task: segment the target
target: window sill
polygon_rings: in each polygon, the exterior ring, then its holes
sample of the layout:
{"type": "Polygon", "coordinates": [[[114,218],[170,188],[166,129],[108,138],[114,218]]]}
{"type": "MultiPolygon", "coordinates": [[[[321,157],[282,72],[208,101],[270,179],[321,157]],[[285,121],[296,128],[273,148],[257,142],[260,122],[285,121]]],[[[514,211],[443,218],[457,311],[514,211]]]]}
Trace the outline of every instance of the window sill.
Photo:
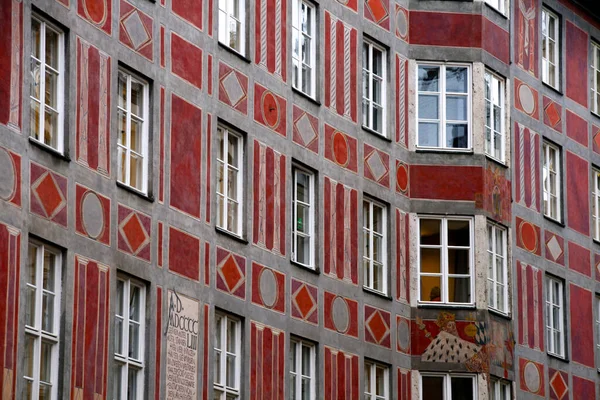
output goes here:
{"type": "Polygon", "coordinates": [[[488,312],[493,315],[508,320],[512,320],[512,316],[510,312],[506,313],[501,312],[501,311],[490,308],[488,308],[488,312]]]}
{"type": "Polygon", "coordinates": [[[374,289],[368,288],[370,287],[362,286],[364,292],[365,292],[387,300],[391,301],[392,299],[391,295],[378,291],[374,289]]]}
{"type": "Polygon", "coordinates": [[[71,160],[67,152],[63,153],[62,153],[55,149],[45,144],[30,136],[29,138],[29,142],[35,146],[61,159],[67,162],[70,162],[71,160]]]}
{"type": "Polygon", "coordinates": [[[569,359],[565,356],[563,356],[557,355],[553,353],[547,352],[547,355],[552,358],[556,359],[563,362],[569,363],[569,359]]]}
{"type": "Polygon", "coordinates": [[[302,97],[313,103],[318,106],[321,106],[321,102],[315,98],[314,98],[298,89],[293,86],[292,87],[292,91],[302,97]]]}
{"type": "Polygon", "coordinates": [[[118,187],[127,191],[139,197],[152,203],[155,201],[154,197],[150,194],[146,194],[137,190],[137,189],[131,187],[118,181],[116,183],[118,187]]]}
{"type": "Polygon", "coordinates": [[[243,244],[248,244],[248,241],[244,238],[243,237],[236,234],[225,229],[215,226],[215,228],[216,232],[227,236],[243,244]]]}
{"type": "Polygon", "coordinates": [[[223,49],[235,55],[247,63],[251,64],[251,60],[247,57],[241,53],[234,49],[219,41],[218,40],[218,45],[223,49]]]}
{"type": "Polygon", "coordinates": [[[556,88],[551,85],[547,83],[542,81],[543,86],[549,89],[553,92],[561,96],[565,95],[564,94],[559,88],[556,88]]]}
{"type": "Polygon", "coordinates": [[[564,222],[557,220],[544,214],[543,216],[545,220],[547,220],[563,228],[567,227],[566,226],[564,223],[564,222]]]}
{"type": "Polygon", "coordinates": [[[429,302],[425,303],[421,302],[418,302],[417,305],[418,308],[439,308],[458,309],[473,310],[477,308],[474,304],[456,304],[436,302],[429,302]]]}
{"type": "Polygon", "coordinates": [[[362,125],[361,124],[362,129],[367,132],[374,135],[374,136],[378,137],[383,140],[390,143],[392,142],[391,138],[388,137],[383,134],[376,131],[366,126],[362,125]]]}
{"type": "Polygon", "coordinates": [[[320,270],[318,267],[312,268],[303,264],[297,262],[292,260],[290,260],[290,263],[295,266],[302,269],[307,271],[316,275],[320,275],[320,270]]]}
{"type": "Polygon", "coordinates": [[[472,148],[464,149],[460,148],[460,149],[445,148],[425,147],[417,147],[416,150],[417,153],[432,153],[455,154],[473,154],[474,152],[472,148]]]}
{"type": "Polygon", "coordinates": [[[504,160],[504,162],[486,153],[485,156],[487,159],[504,168],[507,169],[508,167],[507,163],[504,160]]]}

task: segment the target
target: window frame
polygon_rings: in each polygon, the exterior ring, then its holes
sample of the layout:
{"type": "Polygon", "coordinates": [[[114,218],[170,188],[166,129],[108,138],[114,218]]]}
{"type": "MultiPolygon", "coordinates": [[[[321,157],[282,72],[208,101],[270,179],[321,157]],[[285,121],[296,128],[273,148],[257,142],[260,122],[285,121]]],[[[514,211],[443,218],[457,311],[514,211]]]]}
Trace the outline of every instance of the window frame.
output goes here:
{"type": "Polygon", "coordinates": [[[292,337],[290,341],[290,368],[289,372],[290,380],[293,376],[302,378],[300,379],[296,379],[295,386],[295,392],[296,396],[292,396],[291,388],[292,384],[290,382],[290,400],[302,400],[302,383],[304,378],[308,378],[310,382],[310,387],[309,400],[316,400],[317,396],[317,383],[318,375],[316,362],[317,356],[317,345],[314,343],[294,337],[292,337]],[[310,349],[310,368],[311,374],[309,376],[302,374],[303,369],[302,356],[302,350],[304,346],[310,349]],[[291,367],[293,364],[293,352],[295,352],[296,362],[294,366],[295,371],[292,371],[291,367]]]}
{"type": "MultiPolygon", "coordinates": [[[[118,75],[126,77],[126,108],[119,106],[119,92],[117,95],[117,120],[119,120],[119,112],[124,112],[126,120],[125,133],[127,144],[119,144],[120,132],[118,132],[117,147],[117,181],[122,184],[132,189],[145,195],[148,193],[149,169],[149,126],[151,121],[149,112],[150,94],[150,83],[136,74],[124,68],[118,67],[118,75]],[[134,115],[131,109],[131,86],[133,82],[137,83],[142,85],[142,93],[143,99],[142,116],[134,115]],[[139,188],[131,184],[131,169],[130,156],[132,152],[136,155],[143,158],[141,176],[141,187],[139,188]],[[141,153],[131,149],[131,123],[132,119],[141,120],[142,129],[141,136],[141,153]],[[125,163],[124,167],[121,163],[121,159],[119,149],[126,152],[125,163]],[[120,179],[123,172],[123,168],[125,168],[125,182],[120,179]]],[[[117,86],[119,86],[119,76],[117,79],[117,86]]]]}
{"type": "Polygon", "coordinates": [[[217,37],[219,43],[244,57],[246,56],[246,0],[220,0],[217,5],[217,13],[218,11],[217,24],[218,28],[217,37]],[[231,31],[230,27],[231,20],[235,21],[239,23],[240,38],[239,39],[239,50],[231,46],[230,41],[231,31]],[[236,1],[239,14],[237,17],[233,14],[234,4],[236,1]],[[221,7],[221,1],[225,1],[227,6],[227,10],[223,10],[221,7]],[[223,33],[227,36],[222,37],[223,33]],[[226,17],[225,21],[221,20],[226,17]]]}
{"type": "Polygon", "coordinates": [[[512,387],[511,382],[498,379],[491,379],[490,397],[489,395],[490,400],[512,400],[512,387]]]}
{"type": "Polygon", "coordinates": [[[363,287],[381,294],[387,295],[389,291],[388,284],[388,275],[389,271],[388,262],[388,208],[385,204],[366,196],[363,199],[363,221],[362,225],[363,241],[368,237],[369,242],[368,247],[370,255],[365,254],[367,244],[363,243],[363,287]],[[373,242],[375,236],[381,236],[381,260],[382,276],[381,289],[376,288],[374,284],[375,280],[374,266],[374,249],[373,242]],[[373,225],[373,213],[375,207],[379,207],[382,211],[381,217],[382,229],[381,233],[375,231],[373,225]],[[369,227],[365,227],[365,217],[364,213],[367,202],[369,206],[369,227]],[[365,268],[365,262],[368,262],[368,268],[365,268]],[[371,281],[371,285],[367,284],[371,281]]]}
{"type": "MultiPolygon", "coordinates": [[[[65,106],[65,86],[64,79],[66,72],[65,48],[66,36],[65,31],[56,24],[34,12],[31,14],[31,32],[33,36],[33,20],[36,20],[40,25],[40,60],[33,55],[34,49],[30,47],[30,54],[29,59],[30,63],[34,60],[40,63],[40,99],[38,100],[31,96],[31,84],[29,93],[30,121],[33,110],[32,103],[36,102],[39,106],[38,138],[34,137],[31,125],[29,137],[33,140],[56,151],[61,154],[64,154],[65,146],[65,116],[64,112],[65,106]],[[46,37],[45,32],[48,28],[58,34],[58,70],[46,64],[46,37]],[[56,103],[57,107],[54,109],[46,105],[45,93],[46,81],[46,68],[47,66],[57,74],[56,103]],[[46,124],[45,121],[45,111],[47,107],[57,114],[56,120],[57,124],[56,135],[56,147],[46,142],[44,133],[46,124]]],[[[33,85],[33,77],[30,76],[31,82],[33,85]]]]}
{"type": "Polygon", "coordinates": [[[596,330],[595,334],[596,338],[596,368],[600,373],[600,294],[596,292],[595,300],[596,304],[595,319],[595,326],[596,330]]]}
{"type": "MultiPolygon", "coordinates": [[[[115,367],[115,372],[120,371],[121,375],[120,380],[113,383],[115,391],[119,393],[118,399],[127,398],[129,386],[129,377],[128,373],[130,369],[136,371],[136,377],[137,381],[136,386],[136,398],[143,398],[144,394],[145,360],[146,352],[145,344],[146,316],[146,285],[134,278],[123,276],[117,276],[117,290],[119,290],[119,282],[123,282],[122,305],[123,315],[118,314],[119,306],[115,300],[116,309],[114,314],[115,320],[120,319],[122,322],[121,343],[123,352],[121,354],[115,345],[115,350],[113,356],[113,360],[115,367]],[[129,335],[130,331],[129,327],[131,322],[138,325],[139,339],[138,347],[139,359],[135,359],[129,355],[130,351],[129,344],[129,335]],[[132,285],[136,287],[140,290],[139,305],[139,322],[130,318],[130,298],[132,285]],[[120,391],[118,386],[119,382],[121,383],[120,391]]],[[[119,333],[115,332],[115,339],[119,333]]],[[[117,291],[117,299],[120,296],[117,291]]],[[[115,329],[117,325],[115,321],[115,329]]]]}
{"type": "MultiPolygon", "coordinates": [[[[418,246],[417,258],[418,262],[418,283],[417,287],[418,293],[418,305],[435,305],[439,307],[457,307],[466,306],[471,307],[475,305],[474,287],[475,283],[474,258],[474,217],[470,216],[445,216],[420,214],[418,217],[418,227],[417,232],[418,238],[417,242],[418,246]],[[467,303],[459,302],[451,302],[447,300],[448,296],[448,281],[451,276],[448,272],[448,260],[447,262],[448,244],[447,225],[448,221],[468,221],[470,234],[469,257],[469,291],[469,296],[471,301],[467,303]],[[422,245],[421,243],[421,221],[425,219],[441,220],[440,235],[440,245],[422,245]],[[425,248],[439,248],[441,253],[440,268],[440,273],[425,273],[421,272],[421,250],[422,246],[425,248]],[[441,285],[440,290],[440,301],[421,300],[421,276],[440,276],[441,285]]],[[[450,274],[454,277],[466,277],[466,275],[460,274],[450,274]]],[[[464,249],[464,246],[451,246],[454,248],[464,249]]]]}
{"type": "Polygon", "coordinates": [[[600,241],[600,169],[593,166],[592,169],[592,179],[593,183],[591,204],[592,202],[592,219],[593,239],[596,241],[600,241]]]}
{"type": "Polygon", "coordinates": [[[444,63],[424,61],[417,61],[416,66],[416,91],[415,114],[417,122],[416,129],[416,148],[420,150],[424,150],[462,152],[471,152],[473,149],[472,126],[473,122],[472,113],[472,98],[473,94],[472,71],[472,64],[459,62],[455,63],[444,63]],[[447,139],[446,128],[448,121],[459,122],[465,122],[457,120],[448,120],[446,117],[446,98],[450,95],[456,95],[465,96],[465,93],[451,92],[446,92],[446,68],[451,67],[467,68],[467,118],[466,122],[467,128],[467,146],[463,148],[461,147],[448,147],[446,144],[447,139]],[[435,67],[439,67],[440,71],[440,78],[439,87],[437,92],[429,92],[419,90],[419,66],[435,67]],[[426,118],[419,118],[419,95],[431,95],[433,94],[438,95],[438,119],[434,120],[426,118]],[[427,146],[419,144],[419,122],[435,122],[439,124],[438,139],[438,146],[427,146]]]}
{"type": "Polygon", "coordinates": [[[542,174],[543,212],[544,216],[552,220],[562,223],[562,152],[560,147],[546,140],[543,140],[542,149],[543,160],[542,161],[542,174]],[[550,177],[553,173],[555,176],[556,195],[550,192],[550,188],[546,188],[546,181],[545,176],[547,173],[550,177]],[[554,171],[550,170],[549,162],[550,162],[551,151],[555,151],[556,158],[554,163],[556,170],[554,171]],[[552,210],[550,199],[552,196],[556,197],[556,209],[552,210]],[[548,195],[548,210],[546,209],[547,197],[548,195]],[[552,216],[553,211],[556,213],[556,217],[552,216]]]}
{"type": "Polygon", "coordinates": [[[364,400],[390,400],[390,367],[387,365],[367,359],[364,359],[364,373],[367,374],[367,368],[369,375],[370,388],[367,388],[367,376],[364,377],[364,400]],[[384,375],[384,394],[380,395],[376,394],[376,382],[377,370],[378,368],[383,369],[384,375]]]}
{"type": "Polygon", "coordinates": [[[452,400],[452,378],[471,378],[472,383],[473,387],[473,400],[478,399],[478,393],[477,376],[472,374],[464,373],[450,373],[428,372],[421,372],[419,378],[419,400],[429,400],[427,399],[423,399],[423,377],[444,377],[444,400],[452,400]]]}
{"type": "Polygon", "coordinates": [[[292,87],[314,100],[316,97],[316,80],[317,58],[316,46],[317,38],[317,8],[312,2],[305,0],[293,0],[292,11],[292,47],[291,51],[292,61],[292,87]],[[310,45],[308,51],[311,63],[307,65],[301,58],[301,45],[299,42],[299,49],[300,53],[296,55],[293,48],[294,33],[303,38],[308,37],[310,40],[310,45]],[[309,14],[312,14],[310,20],[310,35],[303,30],[300,22],[302,13],[300,12],[302,5],[306,5],[309,14]],[[311,83],[308,92],[301,89],[303,85],[302,67],[306,65],[310,70],[310,75],[311,83]],[[298,86],[295,85],[294,76],[294,64],[299,63],[298,86]],[[294,13],[296,6],[298,9],[298,22],[294,18],[294,13]]]}
{"type": "MultiPolygon", "coordinates": [[[[59,356],[61,337],[60,320],[61,316],[62,260],[63,256],[62,251],[54,247],[35,240],[30,240],[28,244],[28,255],[32,256],[31,251],[35,248],[35,285],[25,279],[25,290],[27,294],[23,297],[26,305],[28,301],[30,290],[35,290],[35,303],[33,307],[34,314],[34,327],[28,324],[26,310],[25,317],[25,347],[29,337],[33,339],[33,345],[32,376],[27,376],[24,367],[23,380],[27,383],[32,383],[32,398],[38,398],[40,385],[50,386],[50,399],[58,399],[58,387],[60,383],[59,371],[59,356]],[[42,314],[43,310],[43,298],[46,293],[54,295],[53,310],[52,331],[43,330],[42,314]],[[43,273],[45,265],[45,252],[54,254],[54,292],[43,288],[44,277],[43,273]],[[41,370],[42,342],[51,344],[50,376],[51,382],[41,381],[41,370]]],[[[27,360],[27,346],[23,355],[27,360]]],[[[33,266],[30,258],[28,267],[33,266]]]]}
{"type": "Polygon", "coordinates": [[[216,150],[216,186],[215,190],[216,200],[216,227],[239,238],[243,237],[244,196],[245,167],[244,163],[245,151],[245,139],[242,134],[222,124],[218,124],[217,129],[217,142],[215,146],[216,150]],[[219,193],[219,168],[223,168],[223,187],[226,192],[229,181],[229,168],[237,169],[236,190],[237,195],[235,199],[229,198],[228,193],[219,193]],[[224,158],[227,158],[227,149],[230,135],[236,138],[236,144],[238,148],[237,154],[237,159],[238,167],[232,166],[226,159],[222,160],[219,157],[219,151],[223,151],[224,158]],[[234,224],[237,230],[229,230],[227,227],[227,222],[229,215],[229,200],[233,200],[237,205],[237,214],[234,224]],[[221,218],[221,209],[219,205],[219,197],[224,198],[223,205],[225,212],[224,217],[221,218]],[[219,149],[220,134],[223,134],[223,148],[219,149]],[[220,220],[223,219],[224,226],[220,224],[220,220]]]}
{"type": "Polygon", "coordinates": [[[545,317],[547,344],[547,353],[563,359],[566,358],[566,346],[565,323],[565,319],[564,300],[565,296],[564,287],[564,281],[561,279],[547,274],[545,277],[545,303],[546,319],[545,317]],[[552,312],[549,312],[550,308],[557,308],[559,313],[559,320],[557,325],[555,320],[552,312]],[[549,334],[550,329],[554,333],[558,333],[558,338],[560,346],[560,351],[557,351],[554,335],[549,334]],[[549,283],[558,284],[558,299],[553,298],[552,294],[554,286],[549,283]]]}
{"type": "Polygon", "coordinates": [[[591,70],[592,76],[591,99],[591,112],[600,117],[600,80],[597,78],[600,74],[600,43],[593,40],[591,40],[592,52],[592,57],[591,70]]]}
{"type": "Polygon", "coordinates": [[[502,163],[506,163],[506,111],[505,107],[506,101],[506,79],[486,69],[484,75],[484,83],[487,87],[488,82],[485,78],[489,76],[490,80],[489,90],[492,95],[490,100],[484,90],[486,109],[491,115],[491,126],[488,126],[488,122],[486,117],[485,127],[486,131],[485,136],[485,151],[488,156],[502,163]],[[496,116],[495,107],[498,106],[500,114],[500,132],[496,132],[494,128],[494,120],[496,116]],[[495,153],[496,149],[495,140],[496,135],[500,136],[500,157],[496,157],[495,153]],[[493,94],[500,95],[496,102],[493,94]],[[487,130],[490,130],[490,140],[488,141],[487,130]],[[498,94],[493,88],[495,85],[498,89],[498,94]]]}
{"type": "Polygon", "coordinates": [[[561,39],[561,19],[559,15],[548,8],[544,6],[542,9],[542,25],[541,50],[542,66],[541,77],[543,83],[558,91],[560,87],[561,67],[560,63],[561,39]],[[551,39],[549,30],[544,31],[544,19],[548,21],[546,26],[548,27],[549,21],[550,18],[554,19],[555,26],[554,33],[556,40],[551,39]],[[555,68],[555,75],[554,82],[550,82],[549,71],[549,64],[553,64],[555,68]],[[545,53],[550,51],[550,45],[553,40],[554,44],[554,60],[550,60],[545,53]]]}
{"type": "Polygon", "coordinates": [[[316,271],[316,261],[315,234],[316,217],[315,219],[316,197],[315,188],[316,174],[313,172],[294,163],[292,166],[292,219],[291,223],[292,237],[292,253],[291,258],[292,262],[316,271]],[[300,173],[309,177],[309,204],[305,203],[297,199],[297,175],[300,173]],[[302,233],[297,230],[297,217],[298,202],[308,207],[309,212],[308,228],[308,234],[302,233]],[[299,235],[309,238],[309,264],[303,263],[297,260],[298,251],[297,253],[298,246],[297,239],[299,235]]]}
{"type": "Polygon", "coordinates": [[[506,315],[510,313],[509,289],[510,283],[508,275],[508,232],[506,228],[494,223],[487,222],[488,239],[488,259],[493,260],[492,265],[488,265],[488,308],[496,312],[506,315]],[[502,270],[503,283],[497,280],[498,273],[497,258],[502,257],[502,270]],[[498,286],[502,287],[504,302],[501,308],[497,303],[498,286]],[[503,254],[499,255],[497,250],[497,236],[499,232],[502,237],[502,250],[503,254]],[[493,288],[493,294],[491,293],[490,286],[493,288]],[[493,276],[490,278],[489,273],[492,272],[493,276]],[[492,245],[492,249],[489,248],[490,243],[492,245]],[[491,232],[492,238],[489,237],[491,232]],[[492,270],[490,272],[490,266],[492,270]]]}
{"type": "Polygon", "coordinates": [[[494,9],[504,15],[506,15],[505,5],[505,1],[503,0],[484,0],[486,4],[487,4],[494,9]],[[493,1],[498,4],[497,6],[491,2],[493,1]]]}
{"type": "Polygon", "coordinates": [[[365,96],[366,83],[363,81],[362,97],[361,101],[363,113],[361,125],[370,131],[386,138],[388,137],[387,120],[387,88],[388,52],[386,48],[367,37],[363,35],[363,51],[366,44],[369,54],[369,64],[365,69],[364,56],[362,68],[363,80],[368,78],[369,95],[365,96]],[[373,72],[373,49],[381,51],[382,65],[382,74],[380,77],[373,72]],[[379,78],[381,79],[381,104],[376,103],[373,99],[373,81],[379,78]],[[376,130],[373,125],[374,108],[381,107],[381,131],[376,130]],[[364,108],[366,102],[368,109],[368,123],[365,124],[364,108]]]}
{"type": "Polygon", "coordinates": [[[241,385],[242,365],[241,361],[242,355],[242,320],[239,318],[230,314],[222,312],[215,312],[215,342],[213,346],[213,357],[217,357],[216,353],[219,352],[219,364],[215,358],[213,381],[213,393],[215,400],[225,400],[228,395],[233,396],[238,399],[241,399],[242,389],[241,385]],[[226,365],[227,355],[231,355],[235,356],[235,365],[234,378],[236,387],[231,387],[227,386],[227,382],[226,365]],[[236,353],[231,353],[226,350],[226,346],[229,332],[228,329],[230,320],[235,323],[235,336],[240,339],[235,341],[236,353]],[[217,348],[216,336],[219,333],[221,346],[225,348],[217,348]],[[218,373],[219,382],[216,382],[217,376],[217,364],[221,367],[218,373]],[[220,392],[217,396],[214,392],[220,392]]]}

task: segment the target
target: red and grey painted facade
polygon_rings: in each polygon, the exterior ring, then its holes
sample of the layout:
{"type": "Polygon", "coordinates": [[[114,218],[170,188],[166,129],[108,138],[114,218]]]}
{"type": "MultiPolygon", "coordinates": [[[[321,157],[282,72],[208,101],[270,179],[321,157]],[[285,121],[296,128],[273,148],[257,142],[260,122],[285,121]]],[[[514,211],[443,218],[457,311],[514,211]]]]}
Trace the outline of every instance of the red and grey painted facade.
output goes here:
{"type": "Polygon", "coordinates": [[[60,353],[60,398],[110,398],[114,357],[113,331],[117,274],[127,274],[147,283],[145,394],[149,398],[165,398],[166,337],[171,290],[199,302],[197,398],[211,399],[215,309],[243,317],[243,399],[287,399],[290,337],[302,337],[317,343],[317,395],[324,399],[359,399],[363,394],[365,358],[389,365],[390,399],[420,399],[420,371],[474,373],[480,398],[487,398],[489,376],[512,382],[514,398],[599,399],[597,348],[600,281],[600,245],[591,238],[591,166],[600,166],[600,119],[590,113],[590,40],[600,38],[600,20],[569,0],[549,0],[543,3],[562,17],[561,92],[542,84],[540,76],[540,0],[514,0],[505,17],[482,2],[379,0],[318,1],[317,102],[298,94],[291,87],[291,9],[287,1],[259,0],[247,2],[248,58],[227,51],[217,43],[217,1],[209,0],[0,0],[0,296],[0,391],[3,399],[22,399],[25,302],[24,271],[30,237],[64,248],[60,353]],[[475,225],[473,308],[423,307],[418,301],[418,216],[425,214],[472,216],[475,225]],[[416,62],[448,60],[472,65],[471,151],[458,153],[420,151],[416,145],[416,62]],[[65,155],[59,156],[29,141],[29,43],[32,10],[53,19],[66,30],[65,155]],[[149,196],[140,196],[117,185],[116,126],[117,70],[123,64],[151,80],[149,196]],[[245,167],[243,240],[216,231],[216,136],[220,122],[244,131],[245,167]],[[317,171],[316,273],[291,263],[292,164],[305,165],[317,171]],[[388,297],[363,290],[361,201],[366,194],[388,205],[388,297]],[[387,140],[361,128],[361,42],[365,35],[387,48],[387,140]],[[502,317],[488,311],[485,226],[491,220],[509,231],[511,314],[502,317]],[[485,67],[506,78],[507,110],[506,165],[485,157],[483,75],[485,67]],[[546,354],[544,274],[549,273],[565,281],[567,358],[561,360],[546,354]],[[541,155],[544,138],[562,147],[563,225],[543,217],[541,155]],[[426,352],[438,337],[462,342],[470,349],[441,359],[426,352]],[[124,21],[134,13],[147,38],[133,41],[124,21]]]}

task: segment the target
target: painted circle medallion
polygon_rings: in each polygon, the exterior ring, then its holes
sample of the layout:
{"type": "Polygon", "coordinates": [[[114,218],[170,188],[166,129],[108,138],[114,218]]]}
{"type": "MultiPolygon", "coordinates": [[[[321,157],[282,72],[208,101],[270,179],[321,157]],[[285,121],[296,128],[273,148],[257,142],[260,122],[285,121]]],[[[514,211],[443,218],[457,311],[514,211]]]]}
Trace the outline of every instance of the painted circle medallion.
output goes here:
{"type": "Polygon", "coordinates": [[[531,223],[527,222],[522,222],[519,227],[520,231],[521,241],[525,249],[533,253],[537,251],[538,242],[537,233],[534,227],[531,223]]]}
{"type": "Polygon", "coordinates": [[[279,123],[280,115],[279,104],[276,99],[274,94],[268,91],[265,91],[262,96],[262,108],[263,118],[266,124],[273,129],[276,128],[279,123]]]}
{"type": "Polygon", "coordinates": [[[14,195],[15,190],[17,182],[17,176],[14,163],[12,158],[10,154],[4,149],[0,147],[0,199],[5,200],[10,200],[14,195]]]}
{"type": "Polygon", "coordinates": [[[402,9],[398,8],[396,12],[396,27],[397,31],[400,36],[400,37],[404,38],[407,36],[408,30],[408,25],[407,21],[406,16],[402,9]]]}
{"type": "Polygon", "coordinates": [[[519,97],[522,106],[524,111],[528,114],[532,114],[535,109],[535,102],[534,95],[530,87],[524,84],[521,84],[518,89],[519,97]]]}
{"type": "Polygon", "coordinates": [[[406,165],[401,163],[397,167],[396,176],[397,184],[397,188],[402,192],[406,192],[406,191],[408,187],[408,172],[407,167],[406,165]]]}
{"type": "Polygon", "coordinates": [[[269,308],[273,307],[275,305],[277,298],[277,284],[275,276],[273,272],[269,269],[266,268],[261,271],[259,279],[259,283],[260,295],[264,305],[269,308]]]}
{"type": "Polygon", "coordinates": [[[540,390],[541,379],[539,370],[535,364],[531,362],[527,362],[524,367],[523,373],[524,381],[527,387],[531,392],[536,393],[540,390]]]}
{"type": "Polygon", "coordinates": [[[82,221],[85,230],[90,237],[96,239],[102,232],[104,228],[104,211],[100,200],[96,194],[92,192],[86,192],[82,201],[82,221]]]}
{"type": "Polygon", "coordinates": [[[333,154],[336,162],[342,166],[347,166],[349,159],[349,148],[347,140],[344,134],[338,131],[333,134],[333,154]]]}
{"type": "Polygon", "coordinates": [[[108,11],[108,7],[107,0],[83,0],[83,6],[85,14],[88,20],[94,24],[102,26],[106,22],[108,11]]]}
{"type": "Polygon", "coordinates": [[[343,333],[348,330],[349,320],[349,313],[348,306],[345,300],[341,297],[336,297],[333,302],[331,311],[333,320],[335,327],[338,332],[343,333]]]}
{"type": "Polygon", "coordinates": [[[408,323],[408,321],[404,319],[399,319],[397,326],[397,338],[398,346],[402,351],[407,350],[409,346],[410,334],[410,329],[408,323]]]}

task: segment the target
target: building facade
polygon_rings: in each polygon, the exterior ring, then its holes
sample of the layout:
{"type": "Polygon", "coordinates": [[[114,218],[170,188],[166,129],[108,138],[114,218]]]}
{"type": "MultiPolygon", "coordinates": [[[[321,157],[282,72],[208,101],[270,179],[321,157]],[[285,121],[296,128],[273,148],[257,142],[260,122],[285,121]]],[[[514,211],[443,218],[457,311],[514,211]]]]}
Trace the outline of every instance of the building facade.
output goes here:
{"type": "Polygon", "coordinates": [[[547,0],[424,1],[414,0],[0,0],[0,276],[0,358],[2,399],[422,399],[599,399],[600,335],[600,13],[593,1],[547,0]]]}

